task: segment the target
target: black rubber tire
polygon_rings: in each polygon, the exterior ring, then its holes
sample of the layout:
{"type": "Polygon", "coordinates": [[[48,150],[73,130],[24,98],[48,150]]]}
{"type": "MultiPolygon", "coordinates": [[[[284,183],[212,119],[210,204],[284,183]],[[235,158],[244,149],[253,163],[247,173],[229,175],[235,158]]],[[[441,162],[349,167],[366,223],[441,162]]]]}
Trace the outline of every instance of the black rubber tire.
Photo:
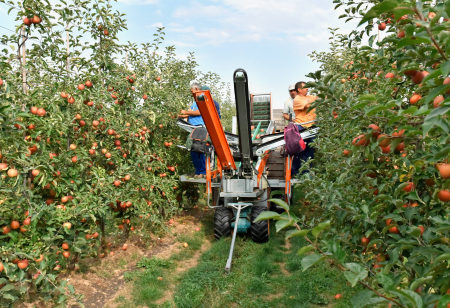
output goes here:
{"type": "Polygon", "coordinates": [[[269,221],[265,220],[254,223],[254,220],[263,212],[267,211],[267,207],[254,207],[252,208],[251,217],[251,222],[250,233],[253,241],[257,243],[264,243],[268,241],[269,239],[269,221]]]}
{"type": "Polygon", "coordinates": [[[231,229],[232,214],[231,210],[230,210],[226,208],[217,208],[215,209],[214,220],[214,235],[217,240],[221,239],[223,237],[230,236],[232,227],[231,229]]]}
{"type": "MultiPolygon", "coordinates": [[[[270,210],[274,212],[278,212],[276,213],[281,214],[286,211],[284,209],[273,202],[271,202],[271,206],[270,210]]],[[[283,195],[277,195],[279,194],[275,195],[271,198],[277,199],[281,199],[285,196],[283,195]]]]}

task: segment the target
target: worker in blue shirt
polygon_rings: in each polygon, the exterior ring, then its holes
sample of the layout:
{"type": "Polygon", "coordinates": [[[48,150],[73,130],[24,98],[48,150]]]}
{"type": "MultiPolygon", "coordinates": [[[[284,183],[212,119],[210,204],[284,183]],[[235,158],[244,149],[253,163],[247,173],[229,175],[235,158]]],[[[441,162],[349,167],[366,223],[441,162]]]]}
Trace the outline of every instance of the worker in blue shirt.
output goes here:
{"type": "MultiPolygon", "coordinates": [[[[189,110],[181,110],[181,115],[188,118],[188,122],[193,125],[200,126],[200,125],[204,126],[205,124],[199,110],[196,102],[194,101],[189,110]]],[[[196,170],[194,178],[204,178],[206,174],[206,164],[205,155],[200,153],[192,152],[191,150],[191,156],[194,166],[196,170]]],[[[191,92],[193,96],[195,92],[202,90],[210,90],[210,88],[206,86],[202,87],[199,83],[193,83],[191,86],[191,92]]],[[[220,119],[221,117],[220,110],[220,106],[214,99],[214,103],[220,119]]]]}
{"type": "MultiPolygon", "coordinates": [[[[194,178],[198,179],[204,178],[206,174],[206,163],[205,154],[197,153],[191,151],[191,156],[195,169],[195,174],[194,178]]],[[[205,126],[205,122],[204,122],[199,110],[198,109],[197,102],[194,101],[189,109],[190,110],[181,110],[181,117],[187,117],[190,124],[195,125],[200,125],[205,126]]],[[[207,90],[211,91],[210,87],[204,86],[202,87],[199,83],[195,82],[191,85],[191,92],[194,97],[194,93],[201,90],[207,90]]],[[[219,103],[214,100],[214,104],[216,107],[217,113],[219,114],[219,118],[221,118],[220,111],[220,107],[219,103]]]]}

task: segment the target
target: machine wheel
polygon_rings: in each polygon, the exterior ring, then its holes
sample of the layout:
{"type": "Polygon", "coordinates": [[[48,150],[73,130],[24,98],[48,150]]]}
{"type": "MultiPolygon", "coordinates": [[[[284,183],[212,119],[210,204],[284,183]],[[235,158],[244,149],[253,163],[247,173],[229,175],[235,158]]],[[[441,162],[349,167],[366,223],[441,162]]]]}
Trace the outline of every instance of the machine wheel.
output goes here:
{"type": "Polygon", "coordinates": [[[217,240],[218,240],[223,237],[230,236],[231,234],[231,229],[232,213],[229,209],[225,208],[217,208],[215,209],[214,220],[214,235],[217,240]]]}
{"type": "MultiPolygon", "coordinates": [[[[270,210],[274,212],[278,212],[276,213],[281,214],[286,211],[284,209],[273,202],[271,202],[271,206],[270,210]]],[[[277,194],[272,197],[272,198],[277,199],[282,199],[284,195],[278,194],[277,194]]]]}
{"type": "Polygon", "coordinates": [[[269,239],[269,221],[267,220],[260,221],[255,223],[253,221],[263,212],[267,211],[267,208],[263,207],[254,207],[252,208],[251,217],[251,225],[250,230],[251,236],[253,241],[257,243],[264,243],[268,241],[269,239]]]}

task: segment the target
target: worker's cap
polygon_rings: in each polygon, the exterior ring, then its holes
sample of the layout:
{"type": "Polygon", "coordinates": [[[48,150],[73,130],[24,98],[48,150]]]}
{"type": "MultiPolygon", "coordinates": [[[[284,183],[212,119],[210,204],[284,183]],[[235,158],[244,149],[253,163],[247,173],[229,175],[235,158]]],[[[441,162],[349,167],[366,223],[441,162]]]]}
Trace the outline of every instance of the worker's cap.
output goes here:
{"type": "Polygon", "coordinates": [[[201,90],[210,90],[208,91],[212,90],[207,86],[202,86],[201,90]]]}
{"type": "Polygon", "coordinates": [[[290,84],[288,90],[290,91],[295,90],[295,84],[290,84]]]}

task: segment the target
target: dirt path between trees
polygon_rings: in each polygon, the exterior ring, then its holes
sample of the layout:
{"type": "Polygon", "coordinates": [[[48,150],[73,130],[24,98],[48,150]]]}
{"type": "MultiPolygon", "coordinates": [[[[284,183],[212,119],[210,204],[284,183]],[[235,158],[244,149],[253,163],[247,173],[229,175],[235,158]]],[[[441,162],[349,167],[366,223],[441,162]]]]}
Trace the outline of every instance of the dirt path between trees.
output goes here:
{"type": "MultiPolygon", "coordinates": [[[[145,249],[134,244],[128,244],[127,251],[117,249],[114,256],[107,259],[101,267],[97,268],[93,268],[86,274],[78,274],[71,278],[70,284],[73,284],[77,293],[85,294],[83,302],[86,308],[95,307],[105,307],[112,308],[116,306],[114,301],[117,296],[124,294],[128,296],[131,294],[127,288],[124,273],[136,270],[136,262],[143,257],[156,257],[162,259],[166,259],[183,248],[182,243],[178,243],[174,234],[181,235],[195,232],[196,229],[201,227],[201,219],[206,213],[201,210],[194,210],[185,211],[179,216],[174,218],[174,222],[171,226],[171,230],[172,234],[167,234],[161,238],[155,237],[152,242],[152,246],[145,249]],[[126,264],[124,269],[116,269],[121,264],[126,264]]],[[[177,268],[177,271],[184,271],[195,266],[200,255],[210,247],[209,243],[203,245],[201,251],[197,251],[192,259],[183,261],[183,269],[177,268]]],[[[171,286],[166,292],[165,296],[157,302],[162,303],[171,298],[172,293],[175,286],[171,286]]]]}
{"type": "MultiPolygon", "coordinates": [[[[178,242],[176,236],[185,235],[195,232],[201,227],[201,222],[204,217],[211,214],[201,209],[190,209],[184,211],[178,216],[174,218],[174,223],[169,225],[170,232],[161,237],[151,235],[151,239],[144,244],[142,241],[142,235],[137,234],[130,237],[126,242],[128,246],[126,251],[122,250],[123,243],[117,238],[107,240],[111,243],[110,250],[115,252],[113,257],[109,255],[100,260],[96,259],[87,259],[80,263],[81,271],[67,275],[62,274],[61,277],[74,286],[76,294],[83,294],[83,303],[86,308],[101,307],[114,308],[116,305],[114,301],[117,296],[130,296],[130,291],[127,287],[123,274],[137,270],[136,263],[144,257],[150,258],[154,257],[165,259],[183,249],[182,243],[178,242]]],[[[197,261],[201,254],[208,249],[211,245],[207,240],[200,250],[196,252],[191,259],[183,261],[183,268],[177,267],[176,272],[182,272],[197,265],[197,261]]],[[[51,307],[53,306],[41,301],[36,301],[32,303],[23,303],[16,308],[42,308],[51,307]]],[[[171,299],[175,286],[173,285],[167,290],[165,295],[157,302],[161,302],[171,299]]],[[[81,307],[74,301],[69,301],[69,307],[74,308],[81,307]]]]}

